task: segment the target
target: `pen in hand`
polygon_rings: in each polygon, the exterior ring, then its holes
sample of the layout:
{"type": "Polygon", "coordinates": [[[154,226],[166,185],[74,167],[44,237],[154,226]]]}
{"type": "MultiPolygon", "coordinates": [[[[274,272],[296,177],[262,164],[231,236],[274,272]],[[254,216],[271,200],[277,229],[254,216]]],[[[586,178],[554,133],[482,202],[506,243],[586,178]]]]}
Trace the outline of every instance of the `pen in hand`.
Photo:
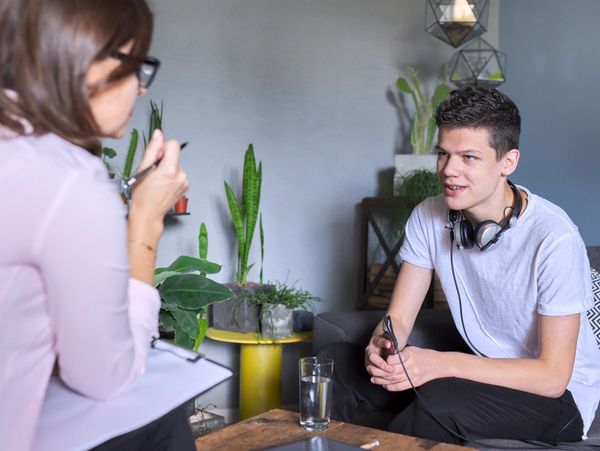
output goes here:
{"type": "MultiPolygon", "coordinates": [[[[157,168],[163,158],[159,158],[156,162],[144,169],[136,173],[132,176],[127,179],[123,179],[121,183],[121,192],[125,195],[127,199],[131,199],[132,190],[135,184],[140,182],[151,170],[157,168]]],[[[180,150],[182,150],[187,146],[188,142],[183,142],[180,147],[180,150]]]]}

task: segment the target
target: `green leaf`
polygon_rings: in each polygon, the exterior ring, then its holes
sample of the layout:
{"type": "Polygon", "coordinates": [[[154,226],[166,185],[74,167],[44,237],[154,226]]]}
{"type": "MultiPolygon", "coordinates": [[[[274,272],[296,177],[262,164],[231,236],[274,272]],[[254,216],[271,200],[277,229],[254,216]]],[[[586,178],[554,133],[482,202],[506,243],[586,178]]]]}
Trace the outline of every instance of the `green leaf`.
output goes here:
{"type": "Polygon", "coordinates": [[[176,321],[172,314],[168,311],[161,308],[160,312],[159,313],[159,322],[162,327],[167,330],[174,330],[176,322],[176,321]]]}
{"type": "Polygon", "coordinates": [[[180,329],[191,338],[194,340],[198,333],[197,312],[178,308],[171,311],[170,312],[176,320],[175,330],[180,329]]]}
{"type": "Polygon", "coordinates": [[[167,267],[163,268],[157,268],[155,271],[155,276],[165,272],[175,272],[179,273],[196,271],[203,272],[210,274],[217,274],[221,269],[221,265],[209,261],[205,259],[186,256],[180,256],[167,267]]]}
{"type": "Polygon", "coordinates": [[[186,331],[182,330],[184,329],[178,325],[176,325],[174,330],[175,332],[174,343],[180,346],[191,349],[194,344],[194,339],[189,336],[186,331]]]}
{"type": "Polygon", "coordinates": [[[233,294],[229,288],[210,279],[191,274],[181,274],[167,279],[161,284],[159,290],[161,298],[168,304],[175,304],[179,307],[188,310],[197,310],[204,306],[232,298],[233,294]]]}
{"type": "Polygon", "coordinates": [[[103,147],[102,150],[102,155],[107,158],[110,159],[112,159],[116,157],[117,153],[115,149],[107,147],[103,147]]]}
{"type": "MultiPolygon", "coordinates": [[[[227,182],[224,182],[229,209],[235,231],[238,245],[238,274],[240,273],[241,257],[245,245],[244,224],[242,214],[235,194],[230,186],[227,182]]],[[[237,281],[240,281],[239,276],[237,281]]]]}
{"type": "Polygon", "coordinates": [[[207,229],[205,223],[201,223],[198,239],[199,245],[199,255],[200,259],[206,260],[207,256],[208,248],[208,236],[207,229]]]}
{"type": "Polygon", "coordinates": [[[450,93],[450,89],[447,84],[441,83],[436,88],[432,97],[431,101],[431,105],[433,110],[433,115],[437,109],[442,102],[447,99],[450,93]]]}
{"type": "Polygon", "coordinates": [[[399,77],[396,83],[397,86],[400,91],[408,94],[412,94],[413,92],[412,88],[410,86],[409,82],[403,77],[399,77]]]}
{"type": "Polygon", "coordinates": [[[128,150],[127,152],[125,164],[122,175],[124,179],[129,178],[131,174],[137,149],[139,136],[138,130],[134,128],[131,133],[131,135],[128,150]]]}
{"type": "Polygon", "coordinates": [[[263,283],[263,275],[264,253],[264,233],[262,217],[262,212],[260,215],[259,229],[260,233],[261,256],[261,265],[259,277],[259,282],[261,286],[263,283]]]}

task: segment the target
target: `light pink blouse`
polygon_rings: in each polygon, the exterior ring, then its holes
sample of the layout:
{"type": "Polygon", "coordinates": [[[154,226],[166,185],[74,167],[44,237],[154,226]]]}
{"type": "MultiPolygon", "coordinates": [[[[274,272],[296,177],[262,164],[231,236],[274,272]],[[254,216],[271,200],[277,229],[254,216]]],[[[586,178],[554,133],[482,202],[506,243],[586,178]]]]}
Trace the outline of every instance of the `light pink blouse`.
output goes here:
{"type": "Polygon", "coordinates": [[[128,390],[143,372],[151,337],[157,334],[159,295],[153,287],[129,277],[125,210],[118,196],[115,184],[110,182],[100,159],[56,136],[6,138],[6,130],[1,129],[0,143],[0,450],[29,450],[47,385],[54,363],[58,362],[61,378],[68,386],[86,396],[98,399],[112,398],[128,390]]]}

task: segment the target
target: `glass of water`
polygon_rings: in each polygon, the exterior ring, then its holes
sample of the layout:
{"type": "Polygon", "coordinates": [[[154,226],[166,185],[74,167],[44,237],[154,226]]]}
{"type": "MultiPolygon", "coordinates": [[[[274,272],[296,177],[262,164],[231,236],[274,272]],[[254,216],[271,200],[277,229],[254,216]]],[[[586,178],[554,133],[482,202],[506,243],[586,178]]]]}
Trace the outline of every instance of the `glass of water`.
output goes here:
{"type": "Polygon", "coordinates": [[[301,426],[310,431],[323,431],[328,428],[330,420],[332,393],[332,381],[334,365],[334,360],[314,357],[307,357],[299,359],[299,386],[300,406],[299,413],[301,426]]]}

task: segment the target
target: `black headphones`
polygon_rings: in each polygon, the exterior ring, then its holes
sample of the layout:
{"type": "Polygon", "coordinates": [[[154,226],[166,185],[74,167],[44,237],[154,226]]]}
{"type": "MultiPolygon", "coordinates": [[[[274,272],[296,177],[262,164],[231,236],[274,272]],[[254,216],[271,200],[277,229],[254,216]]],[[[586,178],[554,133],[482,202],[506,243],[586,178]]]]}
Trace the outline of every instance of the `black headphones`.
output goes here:
{"type": "Polygon", "coordinates": [[[477,245],[481,251],[485,251],[498,242],[504,232],[511,227],[515,226],[521,211],[522,205],[521,196],[517,188],[511,181],[507,181],[514,194],[515,199],[511,217],[504,227],[492,220],[485,220],[480,223],[474,228],[471,224],[460,211],[452,210],[449,211],[449,220],[451,224],[450,232],[451,246],[456,240],[457,248],[470,249],[477,245]]]}

